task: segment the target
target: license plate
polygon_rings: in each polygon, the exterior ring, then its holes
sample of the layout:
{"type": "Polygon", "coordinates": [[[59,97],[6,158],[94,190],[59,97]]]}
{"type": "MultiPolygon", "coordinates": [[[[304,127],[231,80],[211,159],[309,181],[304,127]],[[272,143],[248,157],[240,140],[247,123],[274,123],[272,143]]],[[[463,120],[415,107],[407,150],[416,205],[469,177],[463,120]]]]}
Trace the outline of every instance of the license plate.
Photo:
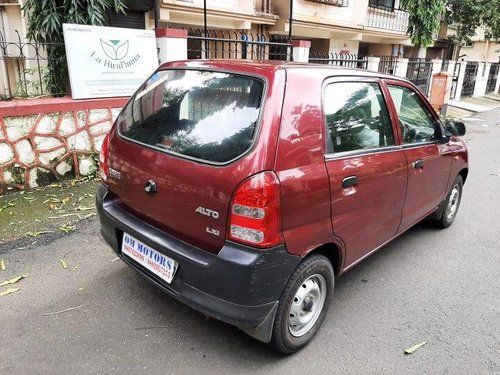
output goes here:
{"type": "Polygon", "coordinates": [[[123,236],[122,247],[122,253],[131,259],[149,270],[156,275],[170,284],[174,276],[178,266],[178,263],[172,259],[146,245],[128,234],[124,232],[123,236]]]}

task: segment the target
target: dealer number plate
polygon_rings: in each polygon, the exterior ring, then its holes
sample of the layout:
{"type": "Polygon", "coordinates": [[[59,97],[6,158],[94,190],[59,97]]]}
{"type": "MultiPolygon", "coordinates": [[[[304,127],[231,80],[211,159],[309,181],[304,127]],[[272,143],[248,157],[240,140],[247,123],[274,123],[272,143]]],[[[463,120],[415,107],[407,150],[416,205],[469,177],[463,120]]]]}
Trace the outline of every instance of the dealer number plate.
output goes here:
{"type": "Polygon", "coordinates": [[[124,232],[123,236],[122,247],[122,253],[131,259],[149,270],[156,275],[170,284],[174,276],[177,269],[178,263],[172,259],[146,245],[128,234],[124,232]]]}

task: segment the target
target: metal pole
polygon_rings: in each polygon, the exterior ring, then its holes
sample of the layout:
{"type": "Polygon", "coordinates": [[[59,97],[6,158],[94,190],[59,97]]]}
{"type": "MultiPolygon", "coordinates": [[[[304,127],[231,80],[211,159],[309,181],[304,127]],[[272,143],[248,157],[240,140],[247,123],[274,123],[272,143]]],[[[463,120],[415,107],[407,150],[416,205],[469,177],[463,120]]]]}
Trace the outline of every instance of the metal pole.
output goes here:
{"type": "Polygon", "coordinates": [[[292,36],[292,25],[293,7],[293,1],[295,0],[290,0],[289,13],[290,13],[289,18],[289,30],[288,39],[291,40],[292,36]]]}
{"type": "Polygon", "coordinates": [[[159,25],[159,11],[158,0],[154,0],[153,5],[154,7],[155,29],[157,29],[159,25]]]}
{"type": "Polygon", "coordinates": [[[207,7],[206,0],[204,0],[204,29],[205,37],[207,37],[207,7]]]}

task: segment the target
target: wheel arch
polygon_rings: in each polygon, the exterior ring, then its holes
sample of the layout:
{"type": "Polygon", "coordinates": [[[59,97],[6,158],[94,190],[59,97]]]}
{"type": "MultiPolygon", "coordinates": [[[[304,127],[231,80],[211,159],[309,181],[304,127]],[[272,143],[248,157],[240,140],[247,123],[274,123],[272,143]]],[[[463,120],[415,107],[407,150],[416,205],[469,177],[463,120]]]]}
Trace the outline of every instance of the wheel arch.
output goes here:
{"type": "Polygon", "coordinates": [[[466,180],[468,175],[468,168],[462,168],[464,169],[460,170],[459,174],[462,178],[464,184],[466,180]]]}
{"type": "Polygon", "coordinates": [[[334,243],[326,243],[314,249],[307,254],[308,257],[314,254],[320,254],[326,257],[331,263],[334,270],[335,276],[339,275],[342,268],[342,263],[343,259],[342,252],[340,246],[334,243]]]}

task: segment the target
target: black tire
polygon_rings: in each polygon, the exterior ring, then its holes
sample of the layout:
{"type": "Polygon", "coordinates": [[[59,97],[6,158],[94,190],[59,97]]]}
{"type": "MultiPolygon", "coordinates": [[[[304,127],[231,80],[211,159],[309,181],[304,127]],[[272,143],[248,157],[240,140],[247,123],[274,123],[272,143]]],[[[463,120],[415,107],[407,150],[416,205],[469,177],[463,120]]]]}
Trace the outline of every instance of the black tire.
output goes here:
{"type": "Polygon", "coordinates": [[[450,190],[447,195],[442,208],[440,208],[440,215],[434,219],[434,224],[439,228],[446,228],[450,226],[453,222],[455,218],[459,208],[461,200],[463,188],[463,179],[459,174],[455,179],[450,190]]]}
{"type": "Polygon", "coordinates": [[[315,254],[308,257],[301,262],[289,279],[281,296],[274,323],[272,336],[270,344],[276,350],[284,354],[292,354],[307,345],[317,332],[325,317],[332,299],[334,284],[334,273],[331,263],[324,255],[315,254]],[[309,320],[307,324],[302,325],[302,322],[309,320]],[[299,322],[299,318],[304,320],[299,322]]]}

